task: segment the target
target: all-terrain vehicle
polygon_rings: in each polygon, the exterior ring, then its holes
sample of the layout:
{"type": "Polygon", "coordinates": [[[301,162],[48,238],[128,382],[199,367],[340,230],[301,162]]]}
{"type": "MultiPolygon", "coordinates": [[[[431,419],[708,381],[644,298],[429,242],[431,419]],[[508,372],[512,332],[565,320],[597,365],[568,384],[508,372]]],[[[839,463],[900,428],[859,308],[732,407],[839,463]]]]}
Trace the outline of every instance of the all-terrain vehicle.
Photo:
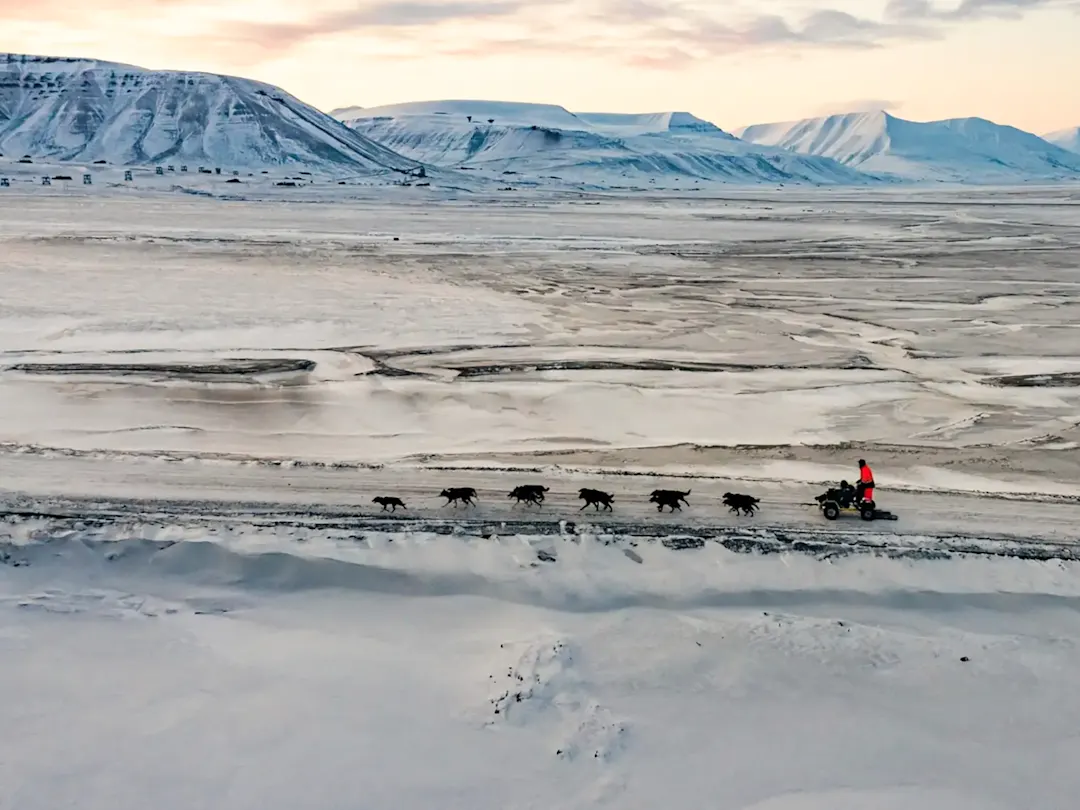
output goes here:
{"type": "Polygon", "coordinates": [[[858,514],[864,521],[883,520],[897,520],[898,516],[885,510],[878,509],[874,500],[857,500],[856,488],[844,480],[839,487],[830,489],[815,498],[825,518],[829,520],[836,520],[843,514],[858,514]]]}

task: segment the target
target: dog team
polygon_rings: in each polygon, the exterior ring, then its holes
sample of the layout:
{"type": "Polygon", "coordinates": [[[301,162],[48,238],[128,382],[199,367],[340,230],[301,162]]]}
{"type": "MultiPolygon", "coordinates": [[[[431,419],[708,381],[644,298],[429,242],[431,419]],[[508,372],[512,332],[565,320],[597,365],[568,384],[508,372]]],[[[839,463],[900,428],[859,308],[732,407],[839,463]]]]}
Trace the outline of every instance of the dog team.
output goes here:
{"type": "MultiPolygon", "coordinates": [[[[686,497],[692,494],[688,491],[662,490],[653,490],[649,498],[650,503],[656,504],[658,512],[663,512],[665,506],[672,512],[682,509],[681,503],[690,506],[686,497]]],[[[507,496],[520,504],[542,506],[549,488],[539,485],[528,484],[515,487],[507,496]]],[[[723,495],[723,503],[734,513],[752,517],[759,507],[760,499],[748,495],[728,492],[723,495]]],[[[580,511],[593,505],[595,511],[613,511],[614,495],[600,490],[583,488],[578,491],[578,496],[584,503],[580,511]]],[[[455,487],[442,490],[439,496],[446,499],[444,506],[452,504],[456,507],[460,503],[470,506],[476,506],[477,491],[471,487],[455,487]]],[[[405,509],[406,505],[400,498],[391,496],[377,496],[372,502],[382,506],[383,511],[396,511],[398,507],[405,509]]]]}

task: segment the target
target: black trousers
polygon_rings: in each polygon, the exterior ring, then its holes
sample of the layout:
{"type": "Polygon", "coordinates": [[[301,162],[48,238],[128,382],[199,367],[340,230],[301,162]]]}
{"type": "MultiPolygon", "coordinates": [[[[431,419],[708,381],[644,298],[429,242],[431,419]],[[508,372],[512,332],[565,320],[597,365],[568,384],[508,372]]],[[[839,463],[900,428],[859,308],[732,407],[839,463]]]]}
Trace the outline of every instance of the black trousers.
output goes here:
{"type": "Polygon", "coordinates": [[[859,482],[856,488],[856,500],[861,501],[868,489],[874,489],[875,486],[873,482],[859,482]]]}

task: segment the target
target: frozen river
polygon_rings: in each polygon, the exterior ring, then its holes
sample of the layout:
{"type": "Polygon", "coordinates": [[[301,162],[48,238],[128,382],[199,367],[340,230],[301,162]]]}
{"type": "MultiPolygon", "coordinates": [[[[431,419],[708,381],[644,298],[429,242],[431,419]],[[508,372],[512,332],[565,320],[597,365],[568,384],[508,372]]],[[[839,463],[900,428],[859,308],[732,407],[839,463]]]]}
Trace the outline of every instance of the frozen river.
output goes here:
{"type": "Polygon", "coordinates": [[[184,195],[52,193],[6,194],[0,232],[4,294],[0,304],[0,439],[6,446],[338,462],[496,463],[744,474],[757,469],[759,477],[822,480],[820,465],[845,473],[860,451],[874,456],[880,479],[904,486],[1029,492],[1038,488],[1075,493],[1080,390],[1080,206],[1072,192],[1019,190],[911,194],[821,191],[735,192],[726,199],[586,198],[382,200],[379,196],[333,202],[225,201],[184,195]]]}

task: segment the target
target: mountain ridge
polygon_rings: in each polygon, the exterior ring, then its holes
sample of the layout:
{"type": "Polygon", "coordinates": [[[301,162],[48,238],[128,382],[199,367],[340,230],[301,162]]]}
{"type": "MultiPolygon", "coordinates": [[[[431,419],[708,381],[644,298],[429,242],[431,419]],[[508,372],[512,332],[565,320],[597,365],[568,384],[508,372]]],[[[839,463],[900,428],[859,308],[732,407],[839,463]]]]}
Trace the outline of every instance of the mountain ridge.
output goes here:
{"type": "Polygon", "coordinates": [[[639,113],[573,112],[559,105],[473,99],[434,100],[372,107],[341,107],[328,115],[274,85],[236,76],[190,71],[157,70],[84,57],[0,54],[0,152],[63,161],[103,161],[128,165],[181,161],[236,168],[302,166],[342,173],[415,173],[423,166],[529,176],[535,185],[547,181],[617,187],[630,183],[700,182],[850,184],[908,181],[944,181],[974,183],[1080,180],[1080,127],[1042,137],[978,117],[914,123],[879,109],[747,127],[730,132],[685,110],[639,113]]]}
{"type": "Polygon", "coordinates": [[[76,57],[0,54],[0,151],[61,160],[103,160],[123,164],[146,164],[173,159],[230,166],[329,166],[357,172],[411,171],[420,164],[364,137],[276,86],[240,77],[189,71],[156,71],[120,63],[76,57]]]}
{"type": "Polygon", "coordinates": [[[473,100],[443,100],[368,107],[340,107],[338,115],[362,111],[362,115],[345,119],[347,124],[368,137],[416,160],[446,168],[463,168],[562,180],[569,174],[591,183],[656,182],[696,182],[858,184],[878,182],[875,178],[827,159],[800,156],[788,151],[745,143],[711,123],[685,112],[633,114],[607,113],[574,113],[559,105],[473,100]]]}
{"type": "Polygon", "coordinates": [[[1043,139],[1062,148],[1075,153],[1080,154],[1080,126],[1075,126],[1043,135],[1043,139]]]}
{"type": "Polygon", "coordinates": [[[849,113],[745,127],[734,134],[755,143],[788,149],[803,154],[829,157],[845,165],[863,170],[894,175],[914,180],[947,180],[977,183],[1034,179],[1061,180],[1080,180],[1080,161],[1077,156],[1029,132],[978,117],[947,119],[929,122],[909,121],[880,110],[849,113]]]}

